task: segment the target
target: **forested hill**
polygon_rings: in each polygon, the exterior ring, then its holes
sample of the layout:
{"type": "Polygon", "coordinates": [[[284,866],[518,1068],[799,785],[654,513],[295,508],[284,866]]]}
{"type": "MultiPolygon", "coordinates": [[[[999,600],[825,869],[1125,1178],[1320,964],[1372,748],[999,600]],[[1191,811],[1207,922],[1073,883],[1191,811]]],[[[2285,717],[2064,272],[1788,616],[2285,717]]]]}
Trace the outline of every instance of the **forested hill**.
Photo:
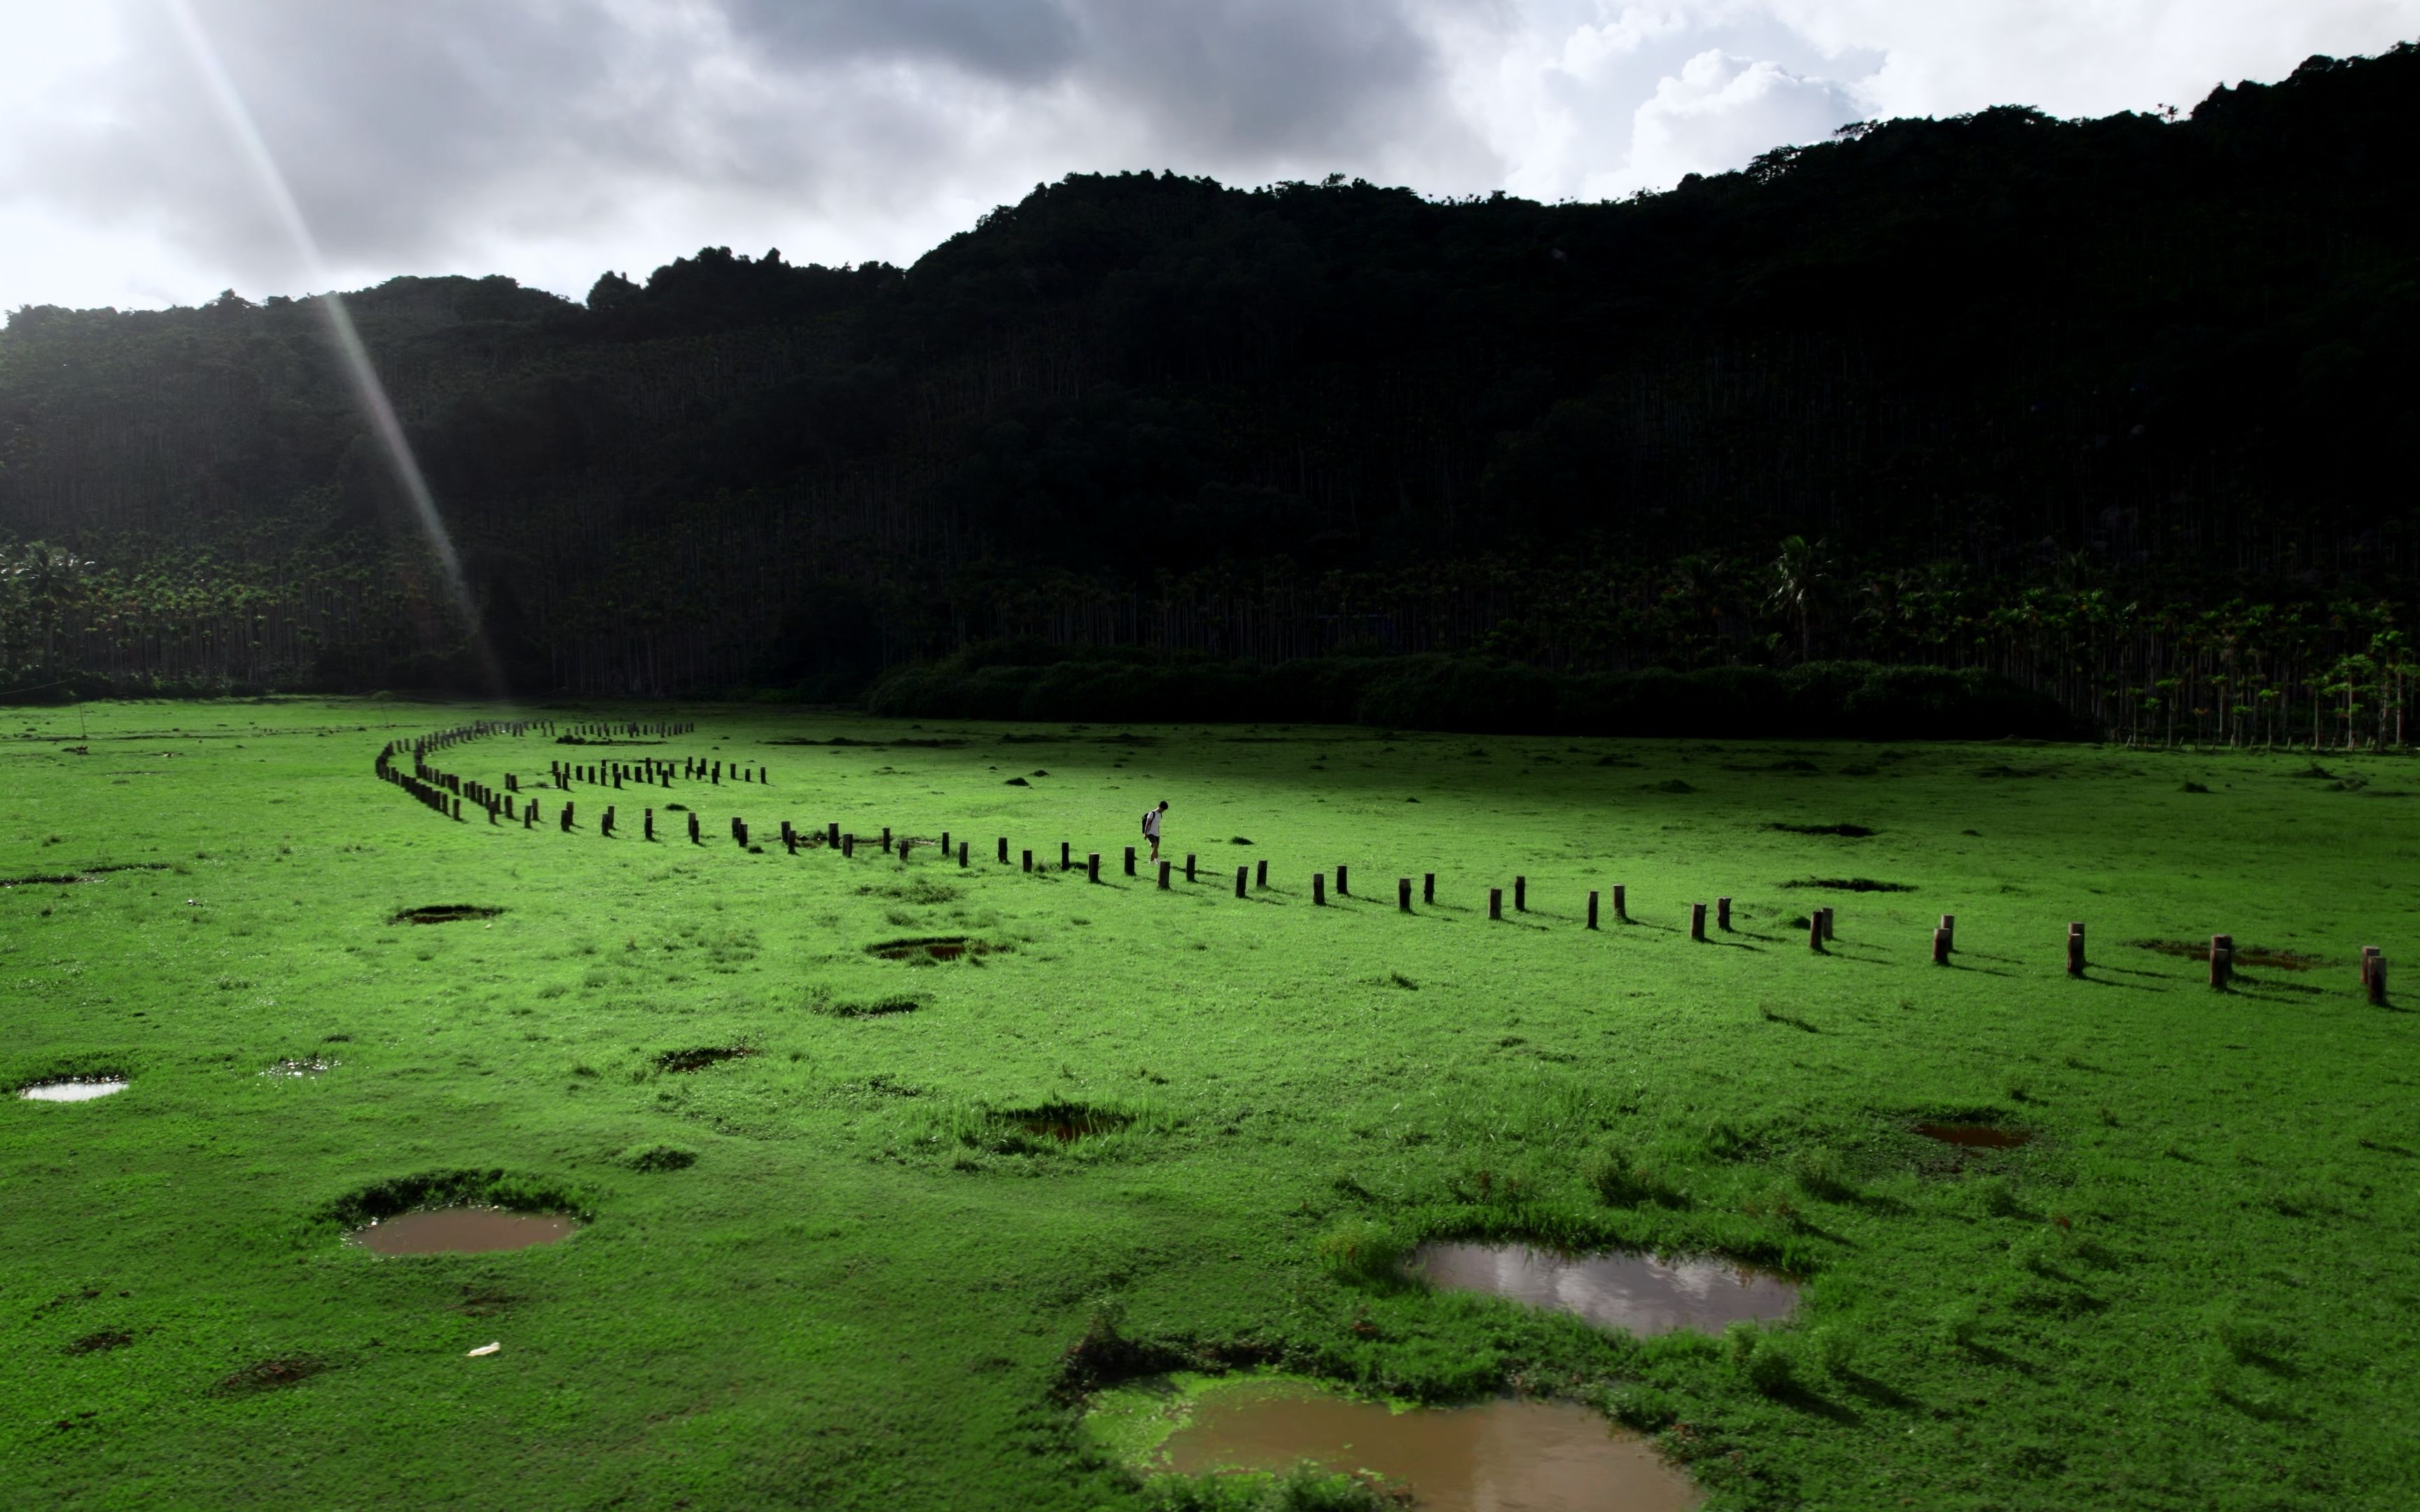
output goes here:
{"type": "MultiPolygon", "coordinates": [[[[1996,667],[2108,718],[2157,698],[2226,711],[2257,683],[2290,708],[2330,693],[2352,656],[2394,663],[2420,560],[2412,476],[2420,422],[2420,48],[2367,60],[2310,60],[2281,84],[2219,89],[2184,116],[2060,121],[2014,106],[1951,120],[1880,122],[1657,195],[1596,205],[1451,201],[1342,180],[1243,191],[1171,176],[1072,177],[998,210],[908,267],[807,268],[711,248],[635,283],[609,273],[580,306],[501,279],[401,279],[347,297],[460,548],[488,636],[520,689],[845,688],[886,666],[999,637],[1195,649],[1264,659],[1327,651],[1480,650],[1583,671],[1856,656],[1996,667]]],[[[21,308],[0,336],[0,676],[329,687],[467,677],[462,634],[311,301],[227,298],[159,314],[21,308]]]]}

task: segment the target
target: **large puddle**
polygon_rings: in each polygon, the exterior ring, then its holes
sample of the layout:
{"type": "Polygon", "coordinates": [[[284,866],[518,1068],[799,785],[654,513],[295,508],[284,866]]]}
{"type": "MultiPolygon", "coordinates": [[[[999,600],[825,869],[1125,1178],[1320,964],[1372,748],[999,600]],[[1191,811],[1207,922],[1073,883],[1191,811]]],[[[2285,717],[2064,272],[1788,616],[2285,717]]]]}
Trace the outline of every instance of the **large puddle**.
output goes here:
{"type": "Polygon", "coordinates": [[[1601,1414],[1574,1404],[1506,1399],[1455,1409],[1400,1409],[1344,1397],[1305,1381],[1247,1380],[1205,1389],[1184,1412],[1186,1420],[1161,1442],[1146,1468],[1182,1473],[1245,1471],[1283,1472],[1307,1460],[1331,1472],[1366,1473],[1412,1497],[1411,1505],[1424,1512],[1683,1512],[1699,1502],[1694,1485],[1637,1436],[1615,1429],[1601,1414]]]}
{"type": "Polygon", "coordinates": [[[2007,1149],[2024,1146],[2033,1136],[2029,1131],[1981,1124],[1947,1122],[1923,1122],[1916,1125],[1916,1133],[1936,1141],[1967,1148],[2007,1149]]]}
{"type": "Polygon", "coordinates": [[[512,1251],[559,1242],[571,1236],[577,1226],[568,1215],[521,1213],[495,1208],[468,1207],[407,1212],[355,1228],[348,1237],[376,1254],[387,1256],[512,1251]]]}
{"type": "Polygon", "coordinates": [[[1709,1257],[1661,1257],[1642,1253],[1612,1252],[1574,1256],[1515,1244],[1433,1242],[1419,1246],[1411,1257],[1410,1272],[1437,1288],[1487,1293],[1577,1316],[1595,1325],[1643,1336],[1682,1330],[1718,1332],[1735,1320],[1770,1320],[1787,1316],[1796,1302],[1799,1288],[1791,1278],[1738,1261],[1709,1257]]]}
{"type": "Polygon", "coordinates": [[[463,904],[427,905],[402,910],[389,918],[389,924],[431,924],[499,917],[504,911],[501,907],[463,904]]]}
{"type": "Polygon", "coordinates": [[[129,1084],[126,1079],[114,1077],[94,1077],[59,1080],[33,1085],[23,1088],[20,1095],[28,1100],[53,1102],[73,1102],[92,1100],[124,1090],[129,1084]]]}

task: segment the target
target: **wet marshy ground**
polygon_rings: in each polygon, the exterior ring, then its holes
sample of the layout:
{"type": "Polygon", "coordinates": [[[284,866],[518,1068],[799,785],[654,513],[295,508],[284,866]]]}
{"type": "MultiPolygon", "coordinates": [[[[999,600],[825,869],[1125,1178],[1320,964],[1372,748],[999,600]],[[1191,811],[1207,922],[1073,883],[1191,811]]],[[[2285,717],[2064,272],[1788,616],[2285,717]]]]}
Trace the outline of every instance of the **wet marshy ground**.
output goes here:
{"type": "Polygon", "coordinates": [[[501,907],[463,904],[426,905],[398,911],[387,920],[392,924],[433,924],[472,919],[489,918],[500,916],[504,910],[501,907]]]}
{"type": "Polygon", "coordinates": [[[349,1232],[348,1239],[380,1256],[411,1256],[447,1253],[488,1253],[517,1250],[561,1242],[577,1230],[575,1220],[565,1214],[525,1213],[487,1207],[462,1207],[405,1212],[363,1226],[349,1232]]]}
{"type": "Polygon", "coordinates": [[[46,1102],[81,1102],[103,1097],[125,1089],[130,1083],[123,1076],[99,1076],[66,1078],[30,1085],[23,1088],[19,1095],[23,1099],[46,1102]]]}
{"type": "Polygon", "coordinates": [[[260,1074],[272,1078],[299,1078],[318,1075],[333,1069],[336,1062],[331,1058],[316,1055],[305,1057],[279,1059],[264,1070],[260,1074]]]}
{"type": "Polygon", "coordinates": [[[1305,1381],[1241,1381],[1205,1393],[1161,1444],[1148,1468],[1184,1473],[1245,1470],[1282,1472],[1307,1460],[1331,1472],[1362,1473],[1423,1512],[1679,1512],[1698,1504],[1697,1489],[1683,1473],[1666,1463],[1644,1438],[1617,1429],[1592,1410],[1570,1403],[1503,1399],[1466,1407],[1394,1410],[1382,1403],[1355,1400],[1305,1381]]]}
{"type": "Polygon", "coordinates": [[[1797,1303],[1798,1286],[1792,1278],[1735,1260],[1713,1257],[1663,1257],[1633,1252],[1567,1255],[1516,1243],[1432,1242],[1419,1245],[1409,1260],[1410,1273],[1441,1289],[1481,1292],[1575,1315],[1597,1326],[1643,1336],[1681,1330],[1718,1332],[1735,1320],[1774,1320],[1786,1316],[1797,1303]]]}
{"type": "Polygon", "coordinates": [[[759,1053],[753,1046],[737,1045],[733,1046],[711,1046],[666,1052],[657,1057],[656,1063],[660,1071],[677,1073],[694,1072],[721,1062],[755,1056],[759,1053]]]}

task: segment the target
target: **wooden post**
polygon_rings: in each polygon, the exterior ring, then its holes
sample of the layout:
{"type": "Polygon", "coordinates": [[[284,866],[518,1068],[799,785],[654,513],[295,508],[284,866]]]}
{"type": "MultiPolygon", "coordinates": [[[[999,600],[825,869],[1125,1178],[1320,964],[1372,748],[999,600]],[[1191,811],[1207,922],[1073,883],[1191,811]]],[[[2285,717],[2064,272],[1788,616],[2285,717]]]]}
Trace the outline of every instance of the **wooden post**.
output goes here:
{"type": "Polygon", "coordinates": [[[1346,866],[1340,864],[1336,869],[1336,879],[1335,889],[1338,897],[1349,896],[1348,873],[1346,866]]]}
{"type": "Polygon", "coordinates": [[[1817,911],[1823,939],[1827,942],[1832,941],[1836,936],[1836,922],[1834,906],[1826,905],[1817,911]]]}
{"type": "Polygon", "coordinates": [[[1070,842],[1063,841],[1061,844],[1061,872],[1072,871],[1071,849],[1070,842]]]}
{"type": "Polygon", "coordinates": [[[892,847],[892,826],[884,825],[881,832],[881,841],[884,851],[887,855],[892,847]]]}
{"type": "Polygon", "coordinates": [[[2231,980],[2232,936],[2226,934],[2211,935],[2209,961],[2209,984],[2212,989],[2225,990],[2231,980]]]}
{"type": "Polygon", "coordinates": [[[574,805],[572,801],[566,800],[561,815],[561,831],[567,832],[574,826],[574,805]]]}
{"type": "Polygon", "coordinates": [[[898,842],[898,859],[904,864],[909,860],[912,849],[913,841],[911,838],[902,836],[898,842]]]}
{"type": "Polygon", "coordinates": [[[1259,889],[1265,889],[1267,886],[1267,860],[1262,859],[1255,864],[1255,887],[1259,889]]]}
{"type": "MultiPolygon", "coordinates": [[[[854,833],[845,833],[841,838],[841,848],[845,859],[853,859],[855,838],[854,833]]],[[[691,823],[694,826],[694,818],[691,823]]]]}
{"type": "Polygon", "coordinates": [[[1626,910],[1626,885],[1615,885],[1611,889],[1611,897],[1613,916],[1619,921],[1629,921],[1626,910]]]}
{"type": "Polygon", "coordinates": [[[2372,1006],[2387,1006],[2387,964],[2381,952],[2369,956],[2369,972],[2366,984],[2368,1001],[2372,1006]]]}
{"type": "Polygon", "coordinates": [[[1526,875],[1515,875],[1513,893],[1514,908],[1516,912],[1526,912],[1526,875]]]}
{"type": "Polygon", "coordinates": [[[1097,884],[1099,879],[1100,862],[1099,853],[1088,853],[1088,883],[1097,884]]]}
{"type": "Polygon", "coordinates": [[[798,837],[794,830],[784,824],[782,833],[782,841],[786,855],[796,856],[798,837]]]}
{"type": "Polygon", "coordinates": [[[1398,888],[1398,896],[1399,911],[1409,913],[1412,909],[1411,892],[1412,885],[1410,877],[1399,878],[1398,888]]]}
{"type": "Polygon", "coordinates": [[[693,811],[688,815],[689,839],[692,844],[702,843],[702,825],[699,816],[693,811]]]}
{"type": "Polygon", "coordinates": [[[1597,930],[1599,926],[1599,891],[1592,889],[1588,893],[1587,903],[1587,930],[1597,930]]]}
{"type": "Polygon", "coordinates": [[[1137,868],[1137,854],[1136,847],[1129,845],[1124,848],[1124,873],[1130,877],[1136,875],[1137,868]]]}
{"type": "Polygon", "coordinates": [[[2374,971],[2381,958],[2381,949],[2374,946],[2366,946],[2361,949],[2360,961],[2360,976],[2361,983],[2370,1001],[2374,1004],[2382,1002],[2382,994],[2373,983],[2374,971]]]}
{"type": "Polygon", "coordinates": [[[1810,915],[1808,924],[1808,943],[1811,950],[1821,954],[1823,950],[1824,931],[1823,916],[1821,910],[1817,910],[1810,915]]]}
{"type": "Polygon", "coordinates": [[[840,845],[842,837],[840,827],[837,822],[832,822],[828,825],[827,831],[827,844],[835,848],[840,845]]]}
{"type": "Polygon", "coordinates": [[[1707,906],[1701,903],[1692,903],[1691,907],[1690,937],[1694,941],[1703,941],[1706,937],[1706,927],[1707,906]]]}
{"type": "Polygon", "coordinates": [[[1424,904],[1433,905],[1435,901],[1435,876],[1434,872],[1423,873],[1422,901],[1424,904]]]}
{"type": "Polygon", "coordinates": [[[1005,864],[1009,859],[1009,844],[1007,836],[999,837],[997,857],[999,863],[1005,864]]]}
{"type": "Polygon", "coordinates": [[[1171,861],[1163,859],[1157,863],[1157,886],[1159,889],[1166,890],[1170,887],[1172,865],[1171,861]]]}
{"type": "Polygon", "coordinates": [[[735,819],[735,839],[737,844],[744,848],[749,845],[749,833],[747,825],[744,821],[735,819]]]}
{"type": "Polygon", "coordinates": [[[2067,969],[2069,976],[2083,977],[2086,969],[2085,924],[2081,921],[2071,921],[2069,928],[2067,946],[2067,969]]]}
{"type": "Polygon", "coordinates": [[[614,806],[608,805],[600,822],[600,835],[608,838],[612,837],[614,818],[614,806]]]}
{"type": "Polygon", "coordinates": [[[1500,920],[1502,917],[1502,888],[1492,887],[1489,890],[1489,917],[1491,920],[1500,920]]]}
{"type": "Polygon", "coordinates": [[[945,829],[941,834],[939,841],[940,847],[946,856],[953,849],[951,832],[945,829]]]}
{"type": "Polygon", "coordinates": [[[523,806],[522,811],[523,828],[528,829],[534,827],[538,816],[538,805],[533,801],[523,806]]]}
{"type": "Polygon", "coordinates": [[[1186,878],[1189,884],[1196,880],[1196,856],[1192,853],[1188,853],[1186,858],[1186,878]]]}
{"type": "Polygon", "coordinates": [[[957,854],[957,864],[962,869],[966,869],[969,865],[969,843],[962,841],[959,844],[957,854]]]}
{"type": "Polygon", "coordinates": [[[1728,897],[1718,897],[1715,902],[1715,916],[1716,927],[1722,932],[1729,933],[1732,931],[1731,917],[1731,899],[1728,897]]]}
{"type": "Polygon", "coordinates": [[[1033,870],[1033,852],[1030,848],[1022,850],[1022,871],[1030,874],[1033,870]]]}
{"type": "Polygon", "coordinates": [[[1954,950],[1955,915],[1945,914],[1940,916],[1939,932],[1944,938],[1942,949],[1946,950],[1954,950]]]}
{"type": "Polygon", "coordinates": [[[1240,866],[1236,870],[1234,881],[1234,894],[1237,899],[1245,899],[1248,895],[1249,867],[1240,866]]]}
{"type": "Polygon", "coordinates": [[[1324,872],[1314,872],[1311,890],[1311,900],[1314,906],[1324,906],[1326,902],[1326,876],[1324,872]]]}
{"type": "Polygon", "coordinates": [[[1943,927],[1935,929],[1932,937],[1932,961],[1937,966],[1949,964],[1952,933],[1950,929],[1943,927]]]}

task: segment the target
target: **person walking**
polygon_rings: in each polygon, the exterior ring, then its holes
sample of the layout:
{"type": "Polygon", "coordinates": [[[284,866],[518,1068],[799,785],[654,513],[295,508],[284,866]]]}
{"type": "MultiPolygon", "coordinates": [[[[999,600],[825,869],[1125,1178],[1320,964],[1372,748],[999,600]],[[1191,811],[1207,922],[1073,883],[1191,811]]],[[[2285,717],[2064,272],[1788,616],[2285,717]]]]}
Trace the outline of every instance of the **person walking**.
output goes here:
{"type": "Polygon", "coordinates": [[[1162,816],[1169,807],[1168,800],[1161,800],[1155,809],[1147,810],[1141,819],[1142,833],[1150,844],[1150,859],[1154,864],[1158,861],[1161,840],[1162,816]]]}

